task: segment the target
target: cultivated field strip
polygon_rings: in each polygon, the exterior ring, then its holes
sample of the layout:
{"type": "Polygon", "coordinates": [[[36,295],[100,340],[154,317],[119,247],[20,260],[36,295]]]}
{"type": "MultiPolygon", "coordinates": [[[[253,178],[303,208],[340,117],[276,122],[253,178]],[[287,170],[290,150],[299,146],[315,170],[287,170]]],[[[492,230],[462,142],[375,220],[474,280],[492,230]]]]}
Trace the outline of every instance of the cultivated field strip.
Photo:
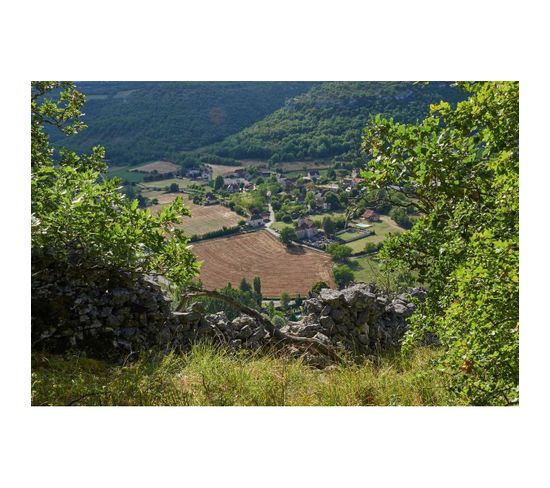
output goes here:
{"type": "MultiPolygon", "coordinates": [[[[184,204],[191,212],[191,217],[182,217],[182,223],[177,226],[182,229],[187,236],[200,235],[222,229],[224,226],[228,228],[236,226],[243,217],[237,214],[226,207],[221,205],[212,205],[206,206],[194,204],[188,196],[184,196],[184,204]]],[[[151,207],[150,210],[154,213],[158,213],[164,205],[171,202],[178,196],[182,196],[182,193],[165,193],[155,197],[159,200],[159,204],[151,207]]]]}
{"type": "Polygon", "coordinates": [[[224,238],[207,240],[193,244],[192,251],[202,263],[200,278],[205,289],[215,289],[223,287],[230,283],[237,288],[243,276],[251,282],[255,275],[260,277],[262,282],[262,292],[265,297],[275,297],[286,291],[291,295],[305,295],[317,281],[324,281],[333,287],[331,258],[327,254],[297,246],[287,250],[269,231],[260,231],[224,238]]]}

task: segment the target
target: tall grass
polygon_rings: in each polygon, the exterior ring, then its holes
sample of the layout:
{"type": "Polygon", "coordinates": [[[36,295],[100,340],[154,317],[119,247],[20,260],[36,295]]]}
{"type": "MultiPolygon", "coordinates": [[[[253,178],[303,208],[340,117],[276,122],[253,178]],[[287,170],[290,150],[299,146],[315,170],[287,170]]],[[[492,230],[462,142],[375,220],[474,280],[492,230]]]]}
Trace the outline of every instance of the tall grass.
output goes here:
{"type": "Polygon", "coordinates": [[[397,354],[390,354],[375,360],[366,360],[361,364],[338,365],[325,370],[316,370],[306,365],[300,360],[291,360],[268,354],[257,355],[243,351],[236,354],[201,343],[184,355],[151,356],[125,366],[114,366],[80,356],[64,357],[45,355],[34,355],[32,361],[32,405],[39,405],[236,405],[324,406],[353,405],[448,405],[452,402],[435,364],[439,351],[431,349],[418,349],[411,357],[405,358],[397,354]]]}

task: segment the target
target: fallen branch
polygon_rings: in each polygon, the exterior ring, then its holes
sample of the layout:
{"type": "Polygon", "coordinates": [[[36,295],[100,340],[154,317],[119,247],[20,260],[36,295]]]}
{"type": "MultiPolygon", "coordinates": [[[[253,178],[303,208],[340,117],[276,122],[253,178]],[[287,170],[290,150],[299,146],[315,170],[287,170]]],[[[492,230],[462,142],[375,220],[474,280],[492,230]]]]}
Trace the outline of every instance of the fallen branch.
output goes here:
{"type": "Polygon", "coordinates": [[[222,301],[257,320],[269,333],[272,338],[284,343],[289,343],[298,347],[306,346],[311,348],[337,362],[341,362],[341,358],[332,347],[326,345],[316,339],[297,336],[286,334],[276,327],[273,324],[268,318],[256,310],[243,304],[232,298],[215,291],[203,290],[186,293],[183,295],[176,309],[180,311],[187,300],[193,298],[202,297],[206,297],[222,301]]]}

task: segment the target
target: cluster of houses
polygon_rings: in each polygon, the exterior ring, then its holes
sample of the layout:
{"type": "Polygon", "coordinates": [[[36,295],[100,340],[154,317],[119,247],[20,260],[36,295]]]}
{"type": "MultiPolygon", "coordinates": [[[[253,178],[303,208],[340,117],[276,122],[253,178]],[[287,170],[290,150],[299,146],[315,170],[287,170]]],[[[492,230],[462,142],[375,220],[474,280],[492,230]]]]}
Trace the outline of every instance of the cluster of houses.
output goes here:
{"type": "MultiPolygon", "coordinates": [[[[282,185],[283,192],[292,193],[297,203],[305,203],[307,192],[313,192],[314,200],[308,200],[309,211],[314,212],[332,210],[326,198],[328,192],[338,193],[342,191],[350,191],[363,182],[356,169],[352,171],[351,176],[339,179],[338,183],[332,182],[324,184],[318,184],[321,175],[319,170],[310,169],[305,176],[296,176],[292,177],[263,168],[251,171],[246,168],[239,168],[223,176],[223,191],[230,193],[236,193],[254,189],[253,178],[258,176],[265,178],[275,177],[278,183],[282,185]]],[[[308,217],[300,217],[295,222],[295,232],[297,240],[313,243],[321,243],[328,239],[320,229],[308,217]]],[[[204,164],[197,168],[185,170],[184,177],[195,180],[213,180],[212,169],[208,164],[204,164]]],[[[261,212],[253,208],[247,223],[248,228],[261,228],[270,222],[270,212],[261,212]]],[[[373,209],[365,209],[360,219],[364,222],[376,222],[381,219],[373,209]]],[[[208,192],[200,198],[200,204],[207,205],[220,203],[215,192],[208,192]]]]}

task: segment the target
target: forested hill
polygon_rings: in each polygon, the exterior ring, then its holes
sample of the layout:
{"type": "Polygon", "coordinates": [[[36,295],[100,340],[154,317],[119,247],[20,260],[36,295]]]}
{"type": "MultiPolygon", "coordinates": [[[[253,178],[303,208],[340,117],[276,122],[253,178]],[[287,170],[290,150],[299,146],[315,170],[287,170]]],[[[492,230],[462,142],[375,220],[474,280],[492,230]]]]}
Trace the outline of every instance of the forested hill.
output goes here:
{"type": "Polygon", "coordinates": [[[427,115],[430,103],[437,103],[444,99],[452,103],[466,99],[465,94],[447,82],[432,82],[428,84],[416,84],[409,82],[325,82],[314,86],[306,93],[290,98],[285,105],[262,120],[214,145],[208,150],[224,157],[239,158],[270,158],[273,162],[340,156],[358,147],[362,130],[370,119],[377,114],[392,116],[396,121],[415,122],[427,115]]]}
{"type": "Polygon", "coordinates": [[[112,165],[141,163],[151,159],[171,157],[178,152],[192,150],[221,140],[260,120],[284,105],[285,101],[309,90],[316,83],[308,82],[77,82],[77,88],[86,95],[85,115],[83,120],[89,127],[75,136],[67,137],[57,131],[51,133],[52,142],[56,145],[63,145],[80,152],[86,151],[98,144],[105,146],[108,163],[112,165]]]}

